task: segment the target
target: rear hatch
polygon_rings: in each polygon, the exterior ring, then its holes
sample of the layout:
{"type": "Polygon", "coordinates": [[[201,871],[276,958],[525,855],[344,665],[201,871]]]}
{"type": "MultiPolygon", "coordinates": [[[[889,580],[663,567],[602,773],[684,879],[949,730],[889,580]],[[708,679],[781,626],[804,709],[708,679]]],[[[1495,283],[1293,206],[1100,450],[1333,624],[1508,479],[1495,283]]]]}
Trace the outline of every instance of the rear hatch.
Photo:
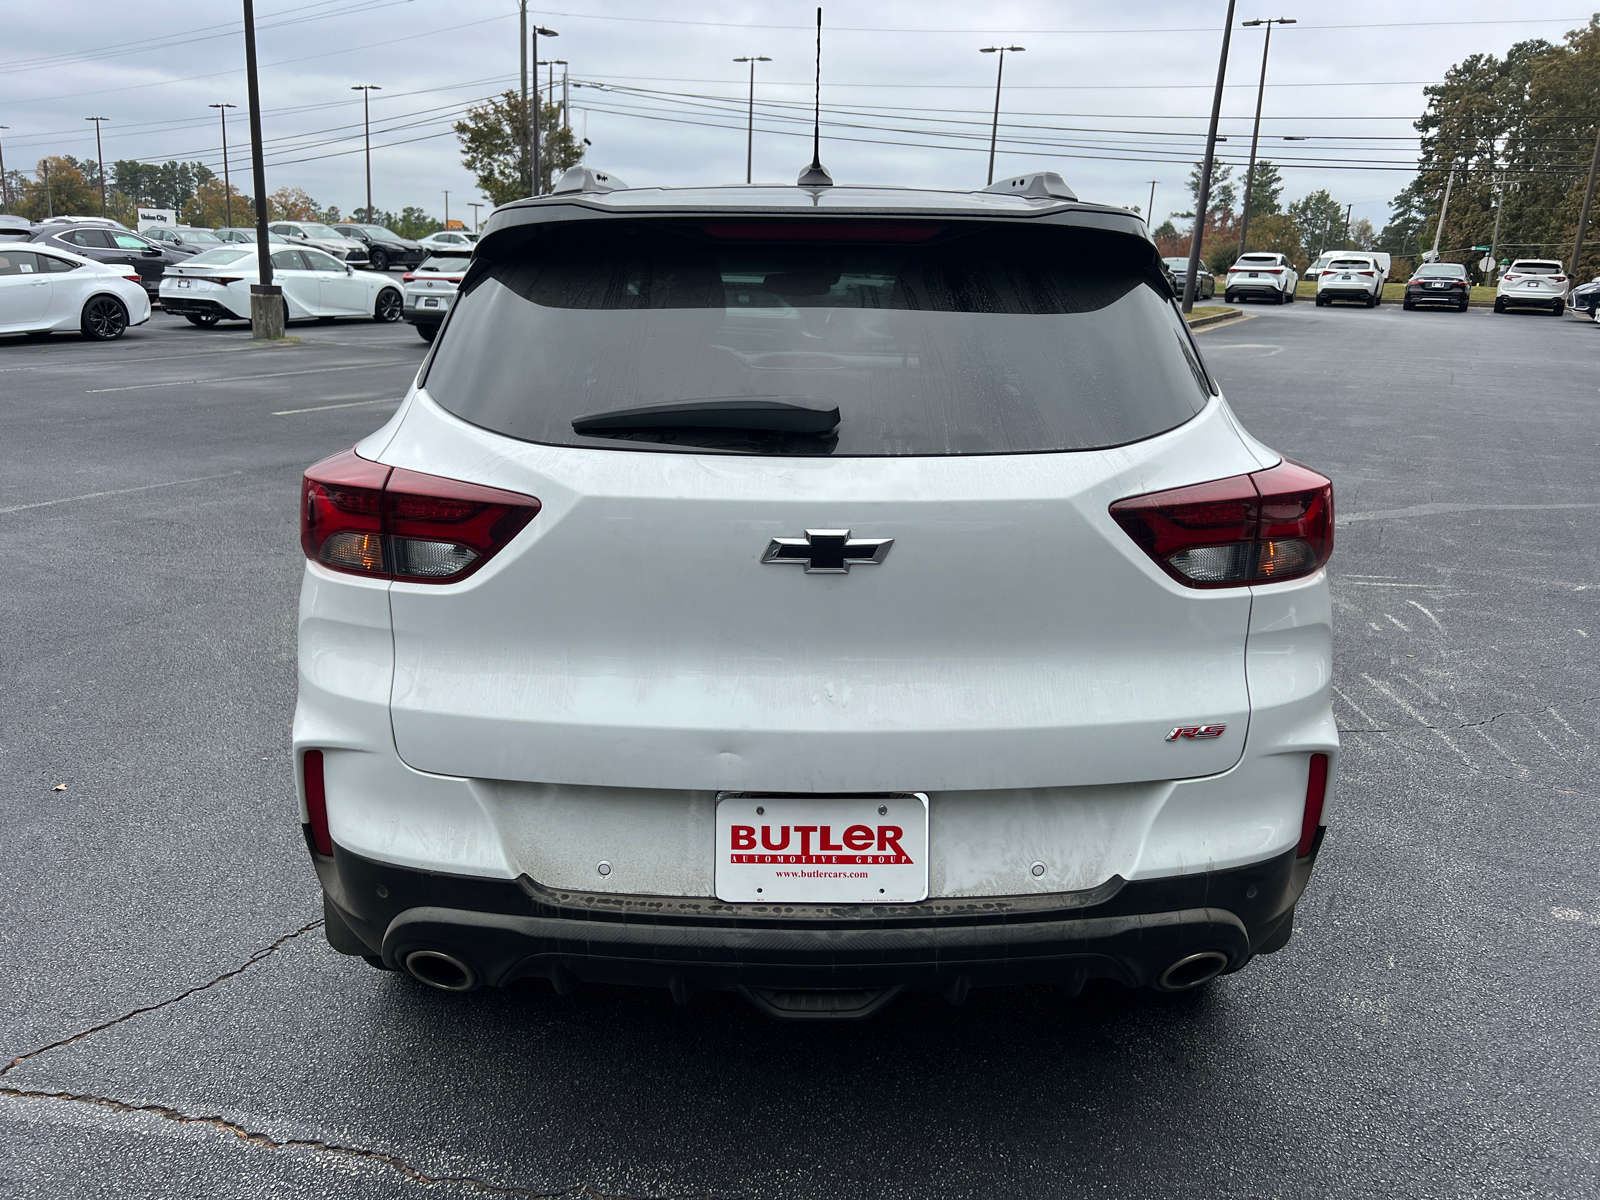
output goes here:
{"type": "Polygon", "coordinates": [[[1124,496],[1259,470],[1207,382],[1146,243],[1087,234],[897,223],[896,230],[810,221],[805,229],[607,222],[604,233],[559,231],[470,272],[410,408],[380,457],[391,465],[534,495],[543,507],[511,545],[460,584],[394,583],[393,733],[403,760],[422,771],[533,782],[706,790],[903,791],[1117,783],[1217,773],[1239,760],[1249,711],[1244,669],[1249,589],[1194,590],[1169,579],[1107,513],[1124,496]],[[840,410],[832,432],[683,425],[683,402],[742,398],[777,409],[840,410]],[[605,435],[575,433],[574,418],[639,407],[665,414],[605,435]],[[1166,740],[1175,727],[1226,726],[1220,737],[1166,740]]]}

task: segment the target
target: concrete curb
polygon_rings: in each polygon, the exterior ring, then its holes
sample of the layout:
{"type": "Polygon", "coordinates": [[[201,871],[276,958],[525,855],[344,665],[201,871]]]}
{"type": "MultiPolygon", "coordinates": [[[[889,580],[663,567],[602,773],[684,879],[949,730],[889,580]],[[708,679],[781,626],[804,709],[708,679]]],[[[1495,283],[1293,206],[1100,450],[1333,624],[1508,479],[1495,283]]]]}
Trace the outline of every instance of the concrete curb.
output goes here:
{"type": "Polygon", "coordinates": [[[1231,310],[1223,313],[1207,315],[1202,317],[1188,319],[1188,325],[1191,330],[1237,319],[1245,315],[1241,310],[1231,310]]]}

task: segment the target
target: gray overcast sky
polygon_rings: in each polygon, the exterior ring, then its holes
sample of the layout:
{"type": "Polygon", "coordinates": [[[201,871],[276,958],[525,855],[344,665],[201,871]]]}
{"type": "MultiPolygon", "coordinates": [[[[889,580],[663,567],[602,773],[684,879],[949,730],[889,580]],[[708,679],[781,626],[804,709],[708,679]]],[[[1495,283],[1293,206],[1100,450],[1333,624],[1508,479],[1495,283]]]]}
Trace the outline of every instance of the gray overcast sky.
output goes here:
{"type": "MultiPolygon", "coordinates": [[[[1007,57],[998,176],[1036,166],[1059,170],[1084,198],[1143,207],[1156,179],[1156,218],[1189,207],[1183,183],[1203,144],[1226,0],[1113,2],[1025,0],[833,0],[825,5],[822,158],[837,180],[974,188],[984,183],[996,56],[977,51],[998,41],[1027,47],[1007,57]]],[[[413,203],[441,216],[447,188],[453,217],[478,195],[449,124],[472,101],[515,84],[518,67],[516,0],[256,0],[268,190],[293,184],[346,211],[363,203],[359,83],[381,85],[372,102],[374,203],[394,211],[413,203]]],[[[670,7],[638,0],[575,0],[538,11],[539,22],[560,32],[539,53],[571,62],[573,121],[593,142],[589,160],[639,186],[743,181],[745,74],[735,55],[768,54],[757,75],[756,180],[790,182],[808,159],[814,3],[720,0],[670,7]]],[[[1502,53],[1517,40],[1560,37],[1587,20],[1577,4],[1548,0],[1276,0],[1269,6],[1241,0],[1235,20],[1291,15],[1301,24],[1274,31],[1261,152],[1284,167],[1287,200],[1322,186],[1380,226],[1408,173],[1392,168],[1413,162],[1423,85],[1472,52],[1502,53]]],[[[150,5],[77,0],[66,17],[52,6],[8,0],[0,65],[0,115],[7,166],[29,168],[47,152],[94,157],[93,116],[104,116],[105,158],[202,159],[220,171],[220,139],[211,102],[232,101],[229,144],[235,184],[251,192],[238,0],[166,0],[150,5]]],[[[1262,45],[1261,30],[1235,29],[1222,128],[1229,156],[1246,154],[1262,45]]]]}

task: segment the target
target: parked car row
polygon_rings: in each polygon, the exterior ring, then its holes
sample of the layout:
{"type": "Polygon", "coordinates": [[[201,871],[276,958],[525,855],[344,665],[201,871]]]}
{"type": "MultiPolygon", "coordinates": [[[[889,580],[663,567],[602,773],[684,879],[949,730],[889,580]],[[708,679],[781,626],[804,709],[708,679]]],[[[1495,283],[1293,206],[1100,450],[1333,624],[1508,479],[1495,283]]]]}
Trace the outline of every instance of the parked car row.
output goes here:
{"type": "MultiPolygon", "coordinates": [[[[273,281],[282,288],[285,321],[309,318],[366,317],[385,323],[401,319],[402,294],[385,275],[359,270],[313,246],[285,246],[272,250],[273,281]]],[[[159,288],[162,308],[200,327],[211,327],[224,320],[250,320],[250,286],[260,281],[257,255],[245,245],[228,245],[198,254],[171,269],[159,288]]]]}

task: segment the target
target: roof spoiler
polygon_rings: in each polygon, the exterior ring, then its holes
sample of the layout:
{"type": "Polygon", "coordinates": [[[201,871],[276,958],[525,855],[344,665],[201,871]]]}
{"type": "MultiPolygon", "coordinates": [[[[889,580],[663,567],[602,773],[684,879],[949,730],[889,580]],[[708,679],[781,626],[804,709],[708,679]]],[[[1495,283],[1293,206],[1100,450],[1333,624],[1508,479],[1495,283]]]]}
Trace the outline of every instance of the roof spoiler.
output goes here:
{"type": "Polygon", "coordinates": [[[551,194],[586,193],[604,193],[616,190],[627,190],[628,186],[624,181],[613,175],[584,166],[573,166],[566,171],[552,189],[551,194]]]}
{"type": "Polygon", "coordinates": [[[1051,171],[1039,171],[1009,178],[986,186],[981,192],[1018,195],[1031,199],[1060,199],[1076,201],[1078,197],[1058,173],[1051,171]]]}

